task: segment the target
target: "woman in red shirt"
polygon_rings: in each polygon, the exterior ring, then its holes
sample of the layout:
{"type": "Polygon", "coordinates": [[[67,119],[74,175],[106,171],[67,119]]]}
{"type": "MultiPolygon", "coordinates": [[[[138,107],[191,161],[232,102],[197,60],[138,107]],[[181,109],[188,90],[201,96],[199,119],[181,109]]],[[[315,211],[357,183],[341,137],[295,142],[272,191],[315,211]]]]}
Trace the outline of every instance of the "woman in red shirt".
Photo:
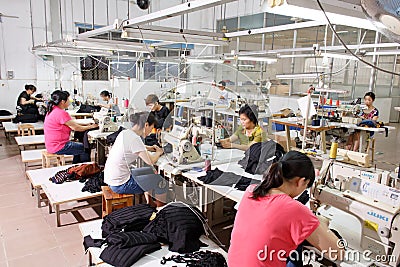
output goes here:
{"type": "Polygon", "coordinates": [[[311,160],[304,154],[294,151],[290,151],[278,162],[273,164],[265,174],[263,182],[257,186],[249,186],[239,205],[231,237],[231,243],[228,254],[228,267],[254,267],[258,266],[281,267],[286,266],[286,261],[292,251],[305,240],[320,250],[327,250],[331,248],[338,251],[339,256],[342,250],[337,246],[338,238],[329,230],[326,224],[320,224],[318,218],[304,205],[293,199],[312,185],[315,179],[315,172],[311,160]]]}

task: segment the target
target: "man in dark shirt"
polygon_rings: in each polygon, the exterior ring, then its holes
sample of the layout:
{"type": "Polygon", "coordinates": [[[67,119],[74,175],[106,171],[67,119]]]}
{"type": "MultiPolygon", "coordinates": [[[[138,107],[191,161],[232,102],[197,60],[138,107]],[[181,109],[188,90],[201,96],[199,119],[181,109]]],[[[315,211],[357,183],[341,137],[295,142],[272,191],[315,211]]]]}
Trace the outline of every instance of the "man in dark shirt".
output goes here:
{"type": "Polygon", "coordinates": [[[156,132],[156,133],[151,133],[145,140],[145,144],[149,146],[154,145],[158,143],[157,137],[157,133],[159,133],[160,133],[162,129],[167,129],[171,127],[172,125],[170,114],[170,112],[168,108],[160,104],[158,98],[155,94],[151,94],[146,97],[145,102],[146,105],[155,116],[157,121],[157,124],[155,128],[156,132]]]}

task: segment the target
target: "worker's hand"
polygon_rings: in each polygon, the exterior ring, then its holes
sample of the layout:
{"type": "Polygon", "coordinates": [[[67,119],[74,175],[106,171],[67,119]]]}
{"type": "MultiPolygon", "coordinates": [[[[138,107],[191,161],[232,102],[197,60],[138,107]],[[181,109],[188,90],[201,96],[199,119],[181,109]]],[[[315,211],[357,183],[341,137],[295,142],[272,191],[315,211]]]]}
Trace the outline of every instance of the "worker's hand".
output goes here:
{"type": "Polygon", "coordinates": [[[98,128],[99,127],[98,124],[94,123],[89,125],[90,129],[98,128]]]}
{"type": "Polygon", "coordinates": [[[162,155],[164,153],[162,148],[161,148],[156,145],[152,146],[154,147],[156,153],[160,155],[162,155]]]}
{"type": "Polygon", "coordinates": [[[232,144],[229,139],[224,139],[226,140],[220,140],[220,142],[223,148],[232,148],[232,144]]]}

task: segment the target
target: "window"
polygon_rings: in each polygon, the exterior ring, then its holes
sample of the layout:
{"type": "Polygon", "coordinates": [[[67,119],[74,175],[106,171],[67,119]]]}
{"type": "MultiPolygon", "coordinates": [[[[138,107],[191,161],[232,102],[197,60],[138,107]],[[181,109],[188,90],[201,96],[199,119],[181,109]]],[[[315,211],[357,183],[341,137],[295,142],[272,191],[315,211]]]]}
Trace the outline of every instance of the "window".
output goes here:
{"type": "Polygon", "coordinates": [[[82,80],[108,80],[109,75],[108,74],[108,68],[109,62],[105,57],[95,56],[89,56],[85,58],[81,58],[80,63],[81,70],[82,76],[82,80]]]}

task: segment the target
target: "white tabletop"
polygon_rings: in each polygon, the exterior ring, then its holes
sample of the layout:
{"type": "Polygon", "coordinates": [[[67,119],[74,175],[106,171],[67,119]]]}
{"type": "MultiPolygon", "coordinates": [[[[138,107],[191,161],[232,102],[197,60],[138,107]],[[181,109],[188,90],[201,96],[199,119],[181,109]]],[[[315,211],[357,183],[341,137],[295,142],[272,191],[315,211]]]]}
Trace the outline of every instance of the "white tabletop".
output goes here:
{"type": "Polygon", "coordinates": [[[14,113],[13,115],[1,116],[0,117],[0,122],[9,121],[10,121],[16,117],[16,116],[14,113]]]}
{"type": "Polygon", "coordinates": [[[364,131],[377,132],[384,132],[386,127],[389,130],[393,130],[396,128],[392,126],[387,126],[378,128],[362,127],[360,127],[355,124],[346,123],[334,122],[328,122],[329,127],[330,126],[341,127],[349,129],[355,129],[364,131]]]}
{"type": "Polygon", "coordinates": [[[45,143],[45,139],[44,135],[32,135],[30,136],[16,136],[15,139],[18,146],[28,145],[43,144],[45,143]]]}
{"type": "MultiPolygon", "coordinates": [[[[235,163],[244,157],[244,151],[237,149],[217,149],[214,159],[211,163],[213,165],[218,165],[231,162],[235,162],[235,163]]],[[[176,173],[180,173],[182,171],[186,170],[190,170],[195,167],[198,167],[203,168],[205,165],[205,157],[204,159],[196,163],[181,165],[174,167],[176,173]]],[[[169,163],[172,162],[166,158],[166,155],[161,156],[155,165],[160,166],[158,167],[164,168],[164,166],[168,165],[173,166],[169,163]]]]}
{"type": "Polygon", "coordinates": [[[92,130],[88,132],[88,136],[95,139],[100,139],[105,138],[109,135],[113,133],[114,132],[100,132],[100,130],[92,130]]]}
{"type": "MultiPolygon", "coordinates": [[[[39,161],[43,160],[42,159],[42,151],[45,149],[38,149],[34,150],[25,150],[21,151],[21,158],[23,163],[39,161]]],[[[67,159],[71,159],[74,157],[71,155],[65,155],[65,158],[67,159]]]]}
{"type": "Polygon", "coordinates": [[[33,187],[37,187],[42,185],[43,184],[53,183],[48,179],[51,177],[55,175],[58,171],[65,170],[69,168],[74,165],[66,165],[64,166],[60,166],[56,167],[39,169],[26,171],[26,174],[31,183],[33,187]]]}
{"type": "Polygon", "coordinates": [[[74,119],[75,122],[82,125],[94,124],[96,122],[92,119],[74,119]]]}
{"type": "MultiPolygon", "coordinates": [[[[4,129],[5,127],[5,132],[17,132],[18,130],[18,123],[6,122],[2,122],[4,129]]],[[[39,121],[40,122],[32,123],[22,123],[25,124],[29,124],[33,125],[34,129],[37,130],[43,130],[43,122],[39,121]]]]}
{"type": "MultiPolygon", "coordinates": [[[[183,172],[181,175],[199,184],[203,185],[209,189],[218,193],[236,202],[240,202],[244,194],[244,191],[239,190],[232,187],[227,186],[215,185],[206,184],[199,180],[198,178],[207,174],[205,171],[200,172],[194,171],[183,172]]],[[[240,176],[244,176],[251,179],[262,180],[262,175],[255,175],[245,172],[243,168],[237,163],[224,163],[226,164],[214,165],[212,166],[212,170],[217,168],[224,172],[231,172],[236,174],[240,176]]]]}
{"type": "MultiPolygon", "coordinates": [[[[133,266],[150,267],[160,266],[161,267],[173,267],[171,266],[183,267],[187,264],[180,264],[173,262],[168,262],[164,265],[161,264],[160,261],[163,257],[169,257],[173,255],[180,255],[177,253],[169,251],[167,245],[163,245],[162,249],[146,255],[136,262],[133,266]]],[[[102,239],[101,230],[102,220],[95,220],[79,224],[79,228],[83,237],[89,235],[94,239],[102,239]]],[[[226,259],[228,254],[207,237],[203,236],[199,239],[208,246],[199,250],[203,251],[207,250],[221,253],[226,259]]],[[[99,248],[91,247],[89,249],[91,253],[93,262],[98,266],[102,266],[103,267],[112,265],[104,263],[100,258],[101,253],[104,248],[99,248]]]]}
{"type": "Polygon", "coordinates": [[[73,201],[83,200],[91,198],[98,196],[102,196],[102,192],[91,193],[89,192],[82,192],[82,187],[83,189],[84,183],[77,181],[65,182],[61,184],[48,183],[42,184],[42,188],[49,200],[52,205],[65,203],[73,201]]]}

